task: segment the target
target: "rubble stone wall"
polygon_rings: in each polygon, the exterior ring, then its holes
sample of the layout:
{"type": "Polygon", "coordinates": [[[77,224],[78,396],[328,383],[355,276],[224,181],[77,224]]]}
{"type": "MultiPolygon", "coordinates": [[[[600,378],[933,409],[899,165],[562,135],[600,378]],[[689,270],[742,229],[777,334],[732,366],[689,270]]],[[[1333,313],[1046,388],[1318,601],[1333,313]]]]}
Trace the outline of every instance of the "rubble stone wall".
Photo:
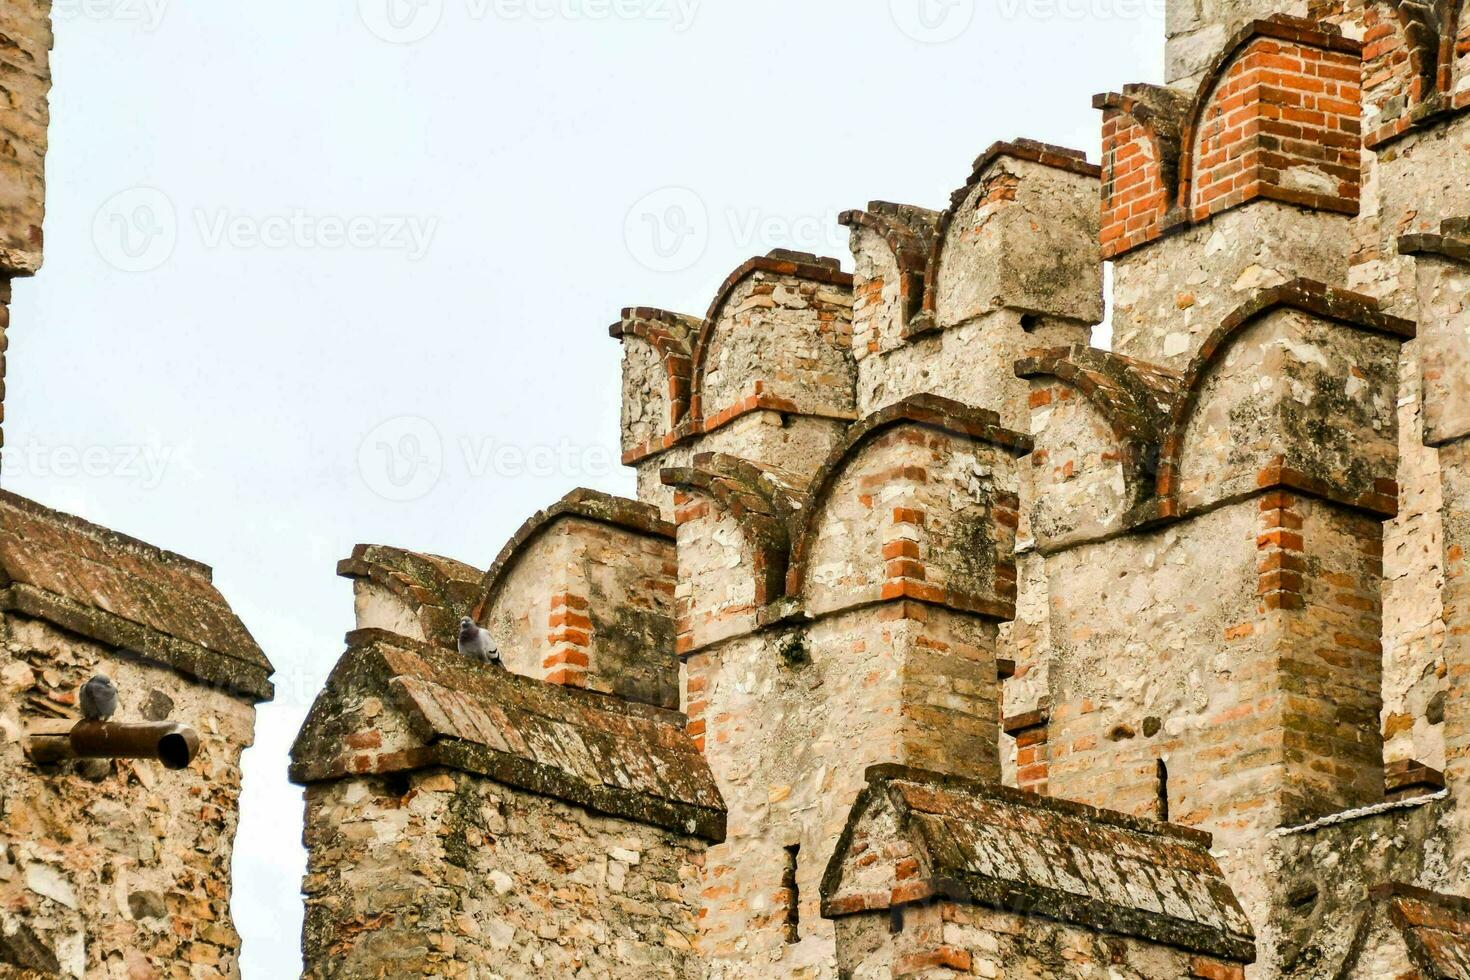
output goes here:
{"type": "Polygon", "coordinates": [[[231,855],[238,818],[241,752],[253,743],[255,711],[252,702],[33,619],[11,614],[0,617],[0,938],[0,976],[16,968],[67,977],[238,977],[240,942],[230,912],[231,855]],[[77,690],[98,672],[109,675],[121,690],[116,721],[174,720],[193,727],[201,737],[199,755],[187,770],[167,771],[158,762],[139,760],[78,760],[38,766],[24,752],[25,732],[39,724],[77,715],[77,690]]]}
{"type": "Polygon", "coordinates": [[[312,978],[443,976],[535,978],[552,976],[702,978],[704,971],[695,955],[697,876],[704,848],[697,840],[619,818],[609,817],[459,772],[433,769],[395,777],[356,777],[308,787],[306,843],[311,856],[306,881],[305,976],[312,978]]]}

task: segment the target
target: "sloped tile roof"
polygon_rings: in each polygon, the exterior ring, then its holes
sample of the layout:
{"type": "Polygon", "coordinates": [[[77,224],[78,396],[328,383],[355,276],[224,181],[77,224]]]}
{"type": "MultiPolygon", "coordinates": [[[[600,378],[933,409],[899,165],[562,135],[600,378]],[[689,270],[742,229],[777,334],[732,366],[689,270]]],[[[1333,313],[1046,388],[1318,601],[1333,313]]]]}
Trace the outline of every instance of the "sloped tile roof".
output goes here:
{"type": "Polygon", "coordinates": [[[706,761],[684,731],[685,715],[576,688],[549,684],[467,660],[450,648],[424,644],[379,629],[349,633],[349,646],[312,709],[292,750],[291,778],[302,785],[361,773],[377,774],[443,766],[458,769],[601,812],[715,840],[724,838],[725,807],[706,761]],[[394,733],[392,723],[360,711],[367,698],[395,707],[405,721],[405,730],[394,733]]]}
{"type": "Polygon", "coordinates": [[[273,669],[263,651],[214,585],[208,566],[6,492],[0,493],[0,608],[43,619],[63,628],[260,700],[268,700],[274,691],[268,679],[273,669]]]}
{"type": "Polygon", "coordinates": [[[941,898],[1039,916],[1242,962],[1254,960],[1254,931],[1210,852],[1210,835],[990,784],[895,766],[870,768],[867,786],[854,807],[822,884],[823,914],[834,917],[941,898]],[[904,855],[912,861],[907,870],[892,870],[857,855],[904,855]]]}

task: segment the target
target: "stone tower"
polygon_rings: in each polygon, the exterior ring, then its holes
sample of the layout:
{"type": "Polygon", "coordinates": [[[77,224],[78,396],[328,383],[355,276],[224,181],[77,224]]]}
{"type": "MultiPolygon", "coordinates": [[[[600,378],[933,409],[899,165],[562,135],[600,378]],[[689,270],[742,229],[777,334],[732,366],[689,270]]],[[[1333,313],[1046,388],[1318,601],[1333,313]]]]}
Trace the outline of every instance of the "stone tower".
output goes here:
{"type": "MultiPolygon", "coordinates": [[[[359,686],[357,638],[297,748],[313,846],[311,970],[389,921],[440,969],[528,975],[567,954],[591,972],[718,978],[1044,976],[1334,978],[1470,976],[1466,578],[1470,333],[1470,9],[1454,0],[1187,0],[1169,3],[1166,81],[1098,95],[1103,159],[1024,139],[992,144],[941,209],[880,201],[845,214],[853,261],[778,251],[751,259],[725,279],[704,316],[630,306],[610,331],[623,344],[623,458],[637,473],[638,502],[578,491],[531,520],[484,573],[429,556],[366,548],[343,568],[357,586],[359,623],[427,646],[359,686]],[[563,876],[477,850],[473,869],[504,876],[503,900],[479,895],[473,882],[415,927],[409,899],[369,911],[345,870],[361,859],[351,840],[422,841],[421,828],[474,824],[509,789],[552,799],[579,828],[601,821],[685,867],[678,891],[655,875],[632,885],[625,862],[576,830],[563,876]],[[495,634],[517,679],[464,670],[465,701],[426,700],[419,681],[452,641],[443,627],[467,612],[495,634]],[[623,776],[621,756],[581,735],[592,717],[612,718],[657,766],[666,752],[689,761],[692,784],[623,776]],[[669,933],[656,954],[626,938],[631,922],[558,893],[635,893],[669,933]],[[555,736],[508,710],[534,693],[574,718],[555,736]],[[1104,263],[1112,264],[1111,350],[1089,342],[1104,313],[1104,263]],[[554,936],[511,907],[527,900],[556,910],[554,936]],[[691,805],[709,815],[678,831],[659,815],[691,805]],[[632,784],[656,805],[635,813],[615,801],[632,784]],[[537,784],[530,761],[577,777],[537,784]],[[498,943],[441,938],[452,919],[456,937],[486,930],[498,943]],[[342,804],[371,800],[371,828],[342,804]],[[631,951],[608,960],[606,935],[631,951]]],[[[453,878],[455,828],[410,859],[453,878]]],[[[409,870],[381,856],[384,881],[409,870]]]]}

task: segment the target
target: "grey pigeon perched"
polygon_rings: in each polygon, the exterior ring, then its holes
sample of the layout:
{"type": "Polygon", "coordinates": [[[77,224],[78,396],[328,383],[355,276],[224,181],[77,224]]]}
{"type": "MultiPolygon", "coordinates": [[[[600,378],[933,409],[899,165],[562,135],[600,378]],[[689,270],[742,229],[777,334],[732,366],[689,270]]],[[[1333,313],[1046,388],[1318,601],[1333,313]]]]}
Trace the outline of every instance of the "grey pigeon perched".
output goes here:
{"type": "Polygon", "coordinates": [[[100,674],[93,677],[81,688],[79,700],[83,717],[88,720],[107,720],[115,714],[117,707],[118,691],[112,680],[106,676],[100,674]]]}
{"type": "Polygon", "coordinates": [[[463,617],[460,621],[458,636],[458,650],[460,654],[470,659],[487,664],[501,665],[498,649],[490,633],[479,626],[469,617],[463,617]]]}

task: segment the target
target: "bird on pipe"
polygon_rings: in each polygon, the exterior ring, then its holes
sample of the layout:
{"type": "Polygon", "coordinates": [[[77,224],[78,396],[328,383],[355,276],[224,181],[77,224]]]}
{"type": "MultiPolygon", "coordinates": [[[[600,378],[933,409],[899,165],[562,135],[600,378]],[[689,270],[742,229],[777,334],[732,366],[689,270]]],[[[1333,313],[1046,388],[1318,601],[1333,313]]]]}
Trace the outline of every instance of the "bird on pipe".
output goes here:
{"type": "Polygon", "coordinates": [[[502,666],[497,647],[490,633],[476,624],[470,617],[463,617],[460,621],[458,636],[458,652],[468,658],[485,664],[502,666]]]}
{"type": "Polygon", "coordinates": [[[96,720],[100,721],[109,719],[116,713],[118,698],[118,689],[109,677],[99,674],[87,681],[81,689],[79,700],[83,717],[88,720],[96,720]]]}

